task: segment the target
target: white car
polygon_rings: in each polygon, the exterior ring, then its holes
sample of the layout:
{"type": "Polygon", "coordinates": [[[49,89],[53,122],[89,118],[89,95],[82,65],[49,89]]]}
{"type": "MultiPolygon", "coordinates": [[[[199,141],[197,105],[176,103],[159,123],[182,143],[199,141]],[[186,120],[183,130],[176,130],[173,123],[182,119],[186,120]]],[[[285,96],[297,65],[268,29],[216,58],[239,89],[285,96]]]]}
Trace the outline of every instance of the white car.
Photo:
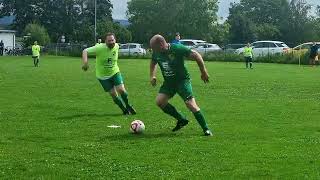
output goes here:
{"type": "Polygon", "coordinates": [[[187,39],[182,39],[181,38],[180,43],[189,48],[191,48],[196,45],[202,43],[206,43],[206,41],[201,40],[187,39]]]}
{"type": "MultiPolygon", "coordinates": [[[[265,56],[269,55],[282,54],[288,52],[290,48],[283,42],[279,41],[255,41],[257,42],[253,42],[251,45],[253,49],[253,56],[257,57],[258,56],[265,56]]],[[[235,53],[240,54],[242,54],[244,51],[244,47],[243,47],[236,50],[235,53]]]]}
{"type": "Polygon", "coordinates": [[[141,55],[146,55],[146,51],[141,44],[135,43],[129,43],[125,44],[121,44],[119,50],[119,54],[122,55],[136,55],[134,56],[141,55]]]}
{"type": "MultiPolygon", "coordinates": [[[[304,43],[297,46],[293,48],[293,51],[306,51],[310,50],[310,49],[313,44],[313,42],[306,42],[308,43],[304,43]]],[[[320,42],[314,42],[318,45],[316,46],[320,46],[320,42]]],[[[318,50],[318,53],[320,53],[320,47],[318,50]]]]}
{"type": "Polygon", "coordinates": [[[196,50],[198,52],[202,55],[206,54],[207,53],[221,51],[222,49],[216,44],[205,43],[201,43],[199,44],[198,44],[192,47],[192,49],[196,50]]]}

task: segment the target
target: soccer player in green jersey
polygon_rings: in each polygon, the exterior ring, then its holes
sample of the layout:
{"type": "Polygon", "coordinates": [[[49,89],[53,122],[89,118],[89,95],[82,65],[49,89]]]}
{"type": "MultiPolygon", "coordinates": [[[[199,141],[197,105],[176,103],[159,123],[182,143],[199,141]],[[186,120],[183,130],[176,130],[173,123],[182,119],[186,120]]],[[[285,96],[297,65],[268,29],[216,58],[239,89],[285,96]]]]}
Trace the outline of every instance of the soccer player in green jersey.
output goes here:
{"type": "Polygon", "coordinates": [[[114,103],[117,104],[122,111],[124,115],[132,114],[136,114],[135,109],[129,104],[128,95],[124,85],[123,79],[121,74],[117,63],[118,57],[119,46],[116,42],[115,35],[112,33],[108,33],[106,36],[106,43],[102,43],[86,49],[83,52],[82,57],[83,63],[82,70],[87,71],[89,67],[88,60],[88,54],[95,55],[96,57],[96,76],[105,91],[109,93],[113,99],[114,103]]]}
{"type": "Polygon", "coordinates": [[[249,67],[248,64],[250,64],[250,70],[251,69],[253,69],[253,49],[250,44],[251,43],[247,43],[247,44],[244,48],[244,53],[243,53],[245,58],[246,64],[246,68],[247,68],[249,67]]]}
{"type": "Polygon", "coordinates": [[[188,124],[188,120],[181,114],[177,111],[175,107],[167,102],[177,93],[183,99],[187,107],[194,115],[196,119],[200,125],[203,131],[205,136],[212,136],[212,133],[208,126],[202,113],[193,96],[192,86],[190,80],[190,76],[184,64],[184,59],[185,57],[196,60],[201,72],[201,78],[205,83],[209,83],[209,77],[201,55],[195,51],[188,48],[180,44],[171,44],[167,43],[165,39],[160,35],[154,35],[150,41],[150,45],[153,51],[152,59],[150,65],[150,80],[152,85],[155,86],[157,81],[156,78],[156,65],[159,64],[164,80],[158,95],[156,99],[156,104],[167,114],[173,117],[177,120],[177,126],[171,131],[176,131],[188,124]]]}
{"type": "Polygon", "coordinates": [[[39,66],[40,56],[40,47],[37,42],[36,40],[34,43],[34,45],[32,45],[32,57],[34,61],[34,66],[37,67],[39,66]]]}

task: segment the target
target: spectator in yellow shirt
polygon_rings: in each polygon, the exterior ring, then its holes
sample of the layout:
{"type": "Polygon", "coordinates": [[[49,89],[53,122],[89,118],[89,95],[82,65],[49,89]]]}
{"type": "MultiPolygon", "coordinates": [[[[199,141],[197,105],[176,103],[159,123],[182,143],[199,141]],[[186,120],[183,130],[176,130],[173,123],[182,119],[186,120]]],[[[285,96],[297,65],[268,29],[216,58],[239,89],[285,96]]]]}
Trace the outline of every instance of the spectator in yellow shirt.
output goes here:
{"type": "Polygon", "coordinates": [[[40,58],[39,60],[40,54],[40,47],[37,42],[38,41],[35,41],[33,46],[32,47],[32,57],[34,61],[34,66],[37,67],[39,66],[39,62],[40,58]]]}

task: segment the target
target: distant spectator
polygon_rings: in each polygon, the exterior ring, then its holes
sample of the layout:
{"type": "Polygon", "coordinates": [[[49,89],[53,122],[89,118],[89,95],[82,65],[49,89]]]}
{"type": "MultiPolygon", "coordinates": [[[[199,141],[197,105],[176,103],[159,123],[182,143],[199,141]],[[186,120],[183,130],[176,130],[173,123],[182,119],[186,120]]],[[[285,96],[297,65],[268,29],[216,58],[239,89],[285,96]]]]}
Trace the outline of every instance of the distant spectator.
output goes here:
{"type": "Polygon", "coordinates": [[[4,44],[2,40],[1,39],[0,46],[0,55],[3,56],[4,48],[4,44]]]}
{"type": "Polygon", "coordinates": [[[249,64],[250,65],[250,69],[253,69],[253,54],[252,52],[253,50],[249,42],[244,48],[244,53],[243,53],[245,58],[246,64],[246,68],[249,68],[249,64]]]}
{"type": "Polygon", "coordinates": [[[99,38],[96,44],[97,45],[101,44],[102,42],[103,41],[99,38]]]}
{"type": "Polygon", "coordinates": [[[34,45],[32,45],[32,57],[34,61],[34,66],[37,67],[39,66],[40,56],[40,47],[37,42],[36,40],[34,43],[34,45]]]}
{"type": "Polygon", "coordinates": [[[175,36],[175,39],[170,43],[175,44],[181,44],[180,39],[181,39],[180,34],[178,31],[175,36]]]}
{"type": "Polygon", "coordinates": [[[318,51],[319,47],[314,41],[313,44],[310,49],[310,58],[309,56],[310,60],[310,65],[315,66],[315,61],[319,59],[317,59],[318,57],[318,51]]]}

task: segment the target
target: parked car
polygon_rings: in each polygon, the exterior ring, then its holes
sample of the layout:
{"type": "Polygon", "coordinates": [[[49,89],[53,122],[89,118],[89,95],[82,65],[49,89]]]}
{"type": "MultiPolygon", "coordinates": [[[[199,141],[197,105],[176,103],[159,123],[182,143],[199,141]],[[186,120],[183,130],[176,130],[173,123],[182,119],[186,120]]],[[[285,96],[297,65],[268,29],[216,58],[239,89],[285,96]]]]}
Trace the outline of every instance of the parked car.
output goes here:
{"type": "Polygon", "coordinates": [[[126,44],[122,44],[120,45],[119,54],[122,55],[146,55],[146,51],[141,44],[135,43],[128,43],[126,44]]]}
{"type": "Polygon", "coordinates": [[[196,45],[202,43],[206,43],[206,41],[201,40],[187,39],[182,39],[181,38],[180,43],[189,48],[191,48],[196,45]]]}
{"type": "Polygon", "coordinates": [[[207,53],[221,51],[222,49],[216,44],[205,43],[202,43],[198,44],[192,47],[192,49],[196,50],[198,52],[203,55],[207,53]]]}
{"type": "MultiPolygon", "coordinates": [[[[302,55],[308,52],[313,44],[313,42],[306,42],[308,43],[304,43],[297,46],[291,49],[290,48],[290,52],[293,52],[295,54],[302,55]]],[[[320,47],[320,42],[316,42],[316,44],[320,47]]],[[[318,49],[318,53],[320,53],[320,48],[318,49]]]]}
{"type": "MultiPolygon", "coordinates": [[[[253,56],[262,56],[280,54],[286,53],[288,52],[290,48],[283,42],[279,41],[256,41],[251,44],[253,48],[253,56]]],[[[237,54],[242,54],[244,50],[244,47],[240,48],[235,51],[237,54]]]]}
{"type": "Polygon", "coordinates": [[[236,50],[245,46],[247,45],[245,44],[228,44],[224,46],[223,49],[226,53],[235,53],[236,50]]]}

